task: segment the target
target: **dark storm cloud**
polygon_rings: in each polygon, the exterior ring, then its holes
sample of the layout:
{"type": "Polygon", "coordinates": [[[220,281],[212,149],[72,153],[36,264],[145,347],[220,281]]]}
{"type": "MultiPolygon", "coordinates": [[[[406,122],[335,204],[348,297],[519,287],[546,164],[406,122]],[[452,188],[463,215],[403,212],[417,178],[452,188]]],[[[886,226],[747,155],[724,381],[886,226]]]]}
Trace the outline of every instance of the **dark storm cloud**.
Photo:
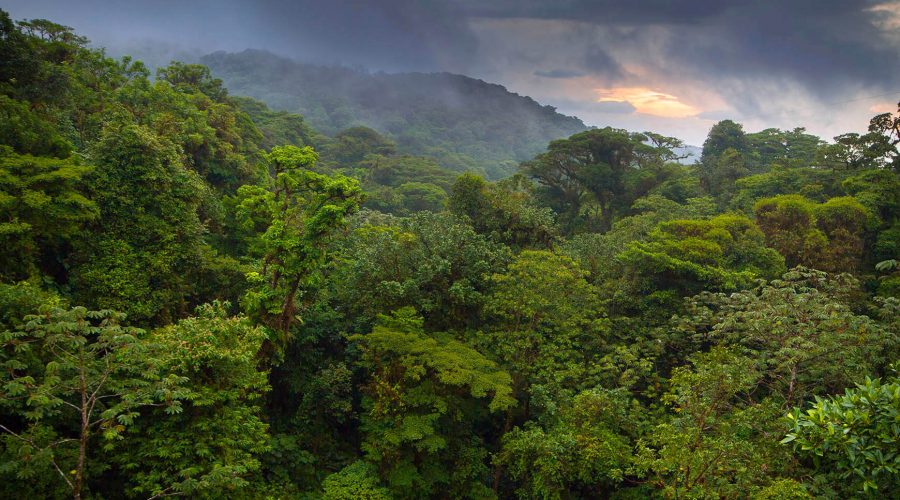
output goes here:
{"type": "MultiPolygon", "coordinates": [[[[360,64],[378,69],[463,70],[478,65],[473,59],[478,43],[467,24],[474,18],[567,20],[614,28],[626,26],[634,29],[619,43],[628,43],[627,36],[639,39],[645,27],[667,28],[671,36],[661,48],[666,58],[684,69],[705,74],[748,75],[776,73],[813,85],[826,91],[851,81],[874,85],[898,79],[897,47],[885,40],[872,25],[873,18],[881,14],[866,10],[876,4],[867,0],[815,0],[732,2],[717,0],[649,0],[626,2],[615,0],[472,0],[452,1],[382,0],[375,3],[361,0],[297,1],[283,0],[113,1],[10,0],[8,8],[16,18],[36,12],[74,25],[91,37],[93,30],[109,38],[139,34],[196,44],[206,49],[266,48],[303,59],[360,64]]],[[[582,69],[615,78],[621,75],[621,66],[606,50],[598,47],[590,47],[582,69]]]]}
{"type": "Polygon", "coordinates": [[[594,73],[606,76],[611,79],[621,78],[625,73],[621,65],[606,51],[599,47],[591,46],[585,55],[584,64],[587,69],[594,73]]]}
{"type": "Polygon", "coordinates": [[[681,61],[687,69],[708,73],[714,72],[734,77],[752,77],[756,75],[779,76],[801,82],[821,97],[832,95],[847,86],[859,84],[879,87],[896,86],[900,72],[897,63],[898,47],[872,24],[880,14],[867,10],[873,3],[862,1],[753,2],[722,12],[704,28],[705,36],[686,36],[667,46],[667,55],[681,61]]]}
{"type": "Polygon", "coordinates": [[[270,29],[281,51],[288,52],[300,45],[314,46],[315,50],[330,54],[332,59],[347,60],[357,64],[376,65],[378,69],[393,68],[435,70],[461,66],[476,47],[476,42],[467,28],[465,16],[450,4],[429,3],[412,0],[396,0],[373,2],[356,0],[304,1],[287,1],[263,0],[257,14],[270,29]]]}
{"type": "MultiPolygon", "coordinates": [[[[583,70],[600,75],[616,66],[603,64],[609,62],[639,68],[641,77],[628,79],[627,85],[685,92],[685,82],[691,82],[695,90],[692,103],[702,111],[710,111],[703,94],[720,97],[730,116],[736,119],[777,124],[781,126],[810,125],[829,122],[831,127],[852,127],[846,113],[855,113],[856,121],[873,103],[836,107],[827,103],[900,90],[900,5],[898,1],[836,0],[755,1],[737,2],[703,0],[622,2],[609,0],[540,2],[522,1],[481,2],[474,0],[464,3],[466,13],[499,22],[538,18],[546,22],[567,23],[581,40],[574,39],[570,45],[588,53],[602,46],[596,66],[586,55],[583,70]]],[[[605,87],[614,86],[622,74],[613,74],[605,79],[605,87]]],[[[710,119],[723,113],[700,114],[699,119],[710,119]]],[[[715,109],[723,106],[721,101],[708,104],[715,109]]],[[[590,113],[593,109],[586,104],[581,108],[590,113]]],[[[900,99],[900,91],[890,99],[900,99]]]]}
{"type": "Polygon", "coordinates": [[[497,0],[493,1],[463,0],[457,5],[463,5],[467,13],[477,16],[503,18],[515,17],[553,19],[565,19],[604,24],[627,23],[641,24],[662,22],[666,23],[695,24],[726,10],[729,2],[712,0],[703,1],[695,0],[647,0],[627,2],[616,0],[560,0],[552,1],[530,0],[497,0]]]}
{"type": "Polygon", "coordinates": [[[475,50],[476,42],[466,24],[466,17],[450,4],[426,3],[413,0],[393,0],[374,2],[351,0],[308,1],[272,0],[242,1],[237,0],[155,1],[120,0],[83,0],[76,2],[57,0],[9,0],[4,8],[10,11],[15,19],[41,17],[70,25],[100,43],[113,44],[136,39],[156,39],[209,51],[262,48],[308,61],[360,65],[382,70],[420,70],[435,71],[463,65],[475,50]]]}
{"type": "MultiPolygon", "coordinates": [[[[809,84],[823,93],[831,93],[850,82],[882,87],[889,82],[896,84],[900,73],[900,65],[896,64],[899,48],[875,28],[872,22],[887,14],[869,10],[879,2],[864,0],[810,0],[731,2],[716,0],[648,0],[637,2],[623,2],[616,0],[564,0],[551,2],[507,0],[488,2],[473,0],[462,3],[467,15],[499,19],[526,18],[573,21],[614,28],[624,26],[636,28],[628,35],[639,40],[642,28],[667,28],[670,36],[663,49],[666,58],[689,70],[706,74],[737,76],[762,74],[788,77],[809,84]]],[[[610,55],[599,49],[597,62],[604,66],[610,55]]],[[[585,65],[592,70],[590,59],[585,65]]]]}
{"type": "MultiPolygon", "coordinates": [[[[794,111],[810,112],[803,123],[841,120],[826,103],[900,90],[900,2],[896,0],[768,0],[746,1],[700,0],[391,0],[368,1],[360,0],[155,0],[6,0],[3,5],[15,18],[42,17],[66,24],[120,54],[138,39],[146,47],[167,46],[166,55],[187,49],[240,51],[246,48],[260,48],[305,61],[363,66],[373,70],[451,71],[488,79],[551,102],[562,99],[582,103],[565,108],[568,113],[599,113],[591,87],[638,87],[670,94],[703,112],[724,108],[737,119],[768,121],[776,118],[795,122],[794,111]]],[[[641,118],[632,108],[606,104],[625,116],[641,118]]],[[[709,126],[697,121],[694,128],[709,126]]],[[[702,113],[699,120],[713,117],[702,113]]]]}

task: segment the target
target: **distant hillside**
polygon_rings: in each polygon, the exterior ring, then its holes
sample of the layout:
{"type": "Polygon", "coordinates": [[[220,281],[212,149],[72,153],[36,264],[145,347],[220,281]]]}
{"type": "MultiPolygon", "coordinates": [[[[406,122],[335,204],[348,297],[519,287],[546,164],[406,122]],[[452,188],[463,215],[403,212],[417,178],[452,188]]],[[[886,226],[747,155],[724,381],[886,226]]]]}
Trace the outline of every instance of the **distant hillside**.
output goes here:
{"type": "Polygon", "coordinates": [[[681,159],[678,162],[682,164],[689,165],[700,161],[702,151],[701,147],[690,145],[684,145],[683,147],[675,149],[675,153],[680,156],[685,156],[681,159]]]}
{"type": "Polygon", "coordinates": [[[434,157],[442,166],[457,171],[472,170],[496,179],[514,173],[518,162],[528,159],[544,149],[549,141],[571,135],[587,128],[580,119],[560,114],[552,106],[542,106],[531,98],[512,93],[502,86],[463,76],[446,73],[402,73],[398,74],[370,73],[357,69],[303,64],[262,51],[249,50],[237,54],[218,52],[202,57],[201,62],[210,67],[215,75],[223,80],[232,94],[249,96],[262,100],[273,108],[302,114],[313,127],[329,136],[354,125],[365,125],[386,134],[396,142],[399,152],[434,157]]]}

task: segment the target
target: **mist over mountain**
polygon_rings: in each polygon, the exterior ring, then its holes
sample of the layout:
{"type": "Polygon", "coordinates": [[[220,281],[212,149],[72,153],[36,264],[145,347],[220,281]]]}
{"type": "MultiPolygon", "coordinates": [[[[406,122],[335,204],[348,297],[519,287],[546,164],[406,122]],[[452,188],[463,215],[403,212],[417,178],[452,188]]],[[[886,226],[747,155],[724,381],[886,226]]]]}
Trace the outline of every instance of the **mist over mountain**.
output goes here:
{"type": "Polygon", "coordinates": [[[503,86],[460,75],[445,73],[371,73],[359,68],[317,65],[298,62],[260,50],[248,50],[238,53],[218,52],[202,57],[200,62],[210,67],[216,77],[221,78],[232,94],[249,96],[264,101],[272,108],[302,114],[313,127],[322,132],[331,135],[350,127],[362,125],[376,129],[396,142],[399,152],[434,157],[443,167],[457,171],[475,171],[492,178],[500,178],[515,172],[518,163],[528,159],[544,149],[549,142],[588,129],[580,119],[560,114],[551,106],[544,106],[529,97],[510,92],[503,86]]]}

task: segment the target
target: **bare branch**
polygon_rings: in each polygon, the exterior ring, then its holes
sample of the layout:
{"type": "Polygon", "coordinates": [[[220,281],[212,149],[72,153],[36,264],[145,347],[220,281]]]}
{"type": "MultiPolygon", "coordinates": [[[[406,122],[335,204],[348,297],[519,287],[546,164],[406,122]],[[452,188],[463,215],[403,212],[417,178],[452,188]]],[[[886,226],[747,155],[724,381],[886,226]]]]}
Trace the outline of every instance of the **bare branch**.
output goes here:
{"type": "MultiPolygon", "coordinates": [[[[21,435],[16,433],[0,423],[0,429],[20,440],[38,449],[49,449],[65,442],[76,441],[75,439],[65,439],[54,442],[47,446],[43,447],[37,446],[34,441],[21,435]]],[[[50,462],[70,488],[74,491],[74,486],[73,484],[61,469],[53,458],[51,458],[50,462]]]]}

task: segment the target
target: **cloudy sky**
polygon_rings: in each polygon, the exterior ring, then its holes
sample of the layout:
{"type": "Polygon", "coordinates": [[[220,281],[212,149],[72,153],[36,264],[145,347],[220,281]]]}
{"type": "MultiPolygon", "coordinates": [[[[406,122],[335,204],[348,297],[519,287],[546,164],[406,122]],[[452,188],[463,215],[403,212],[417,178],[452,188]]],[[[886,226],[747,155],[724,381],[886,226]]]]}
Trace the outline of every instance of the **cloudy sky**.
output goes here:
{"type": "Polygon", "coordinates": [[[310,1],[164,0],[139,2],[131,0],[4,0],[3,7],[16,19],[41,17],[72,26],[97,44],[113,47],[113,54],[125,48],[154,46],[172,53],[262,48],[303,61],[346,64],[387,71],[446,71],[462,73],[496,83],[577,116],[592,125],[656,131],[700,144],[714,121],[732,117],[751,131],[769,127],[792,128],[799,125],[826,137],[850,130],[863,130],[873,113],[894,110],[900,97],[900,0],[630,0],[418,0],[332,0],[310,1]]]}

